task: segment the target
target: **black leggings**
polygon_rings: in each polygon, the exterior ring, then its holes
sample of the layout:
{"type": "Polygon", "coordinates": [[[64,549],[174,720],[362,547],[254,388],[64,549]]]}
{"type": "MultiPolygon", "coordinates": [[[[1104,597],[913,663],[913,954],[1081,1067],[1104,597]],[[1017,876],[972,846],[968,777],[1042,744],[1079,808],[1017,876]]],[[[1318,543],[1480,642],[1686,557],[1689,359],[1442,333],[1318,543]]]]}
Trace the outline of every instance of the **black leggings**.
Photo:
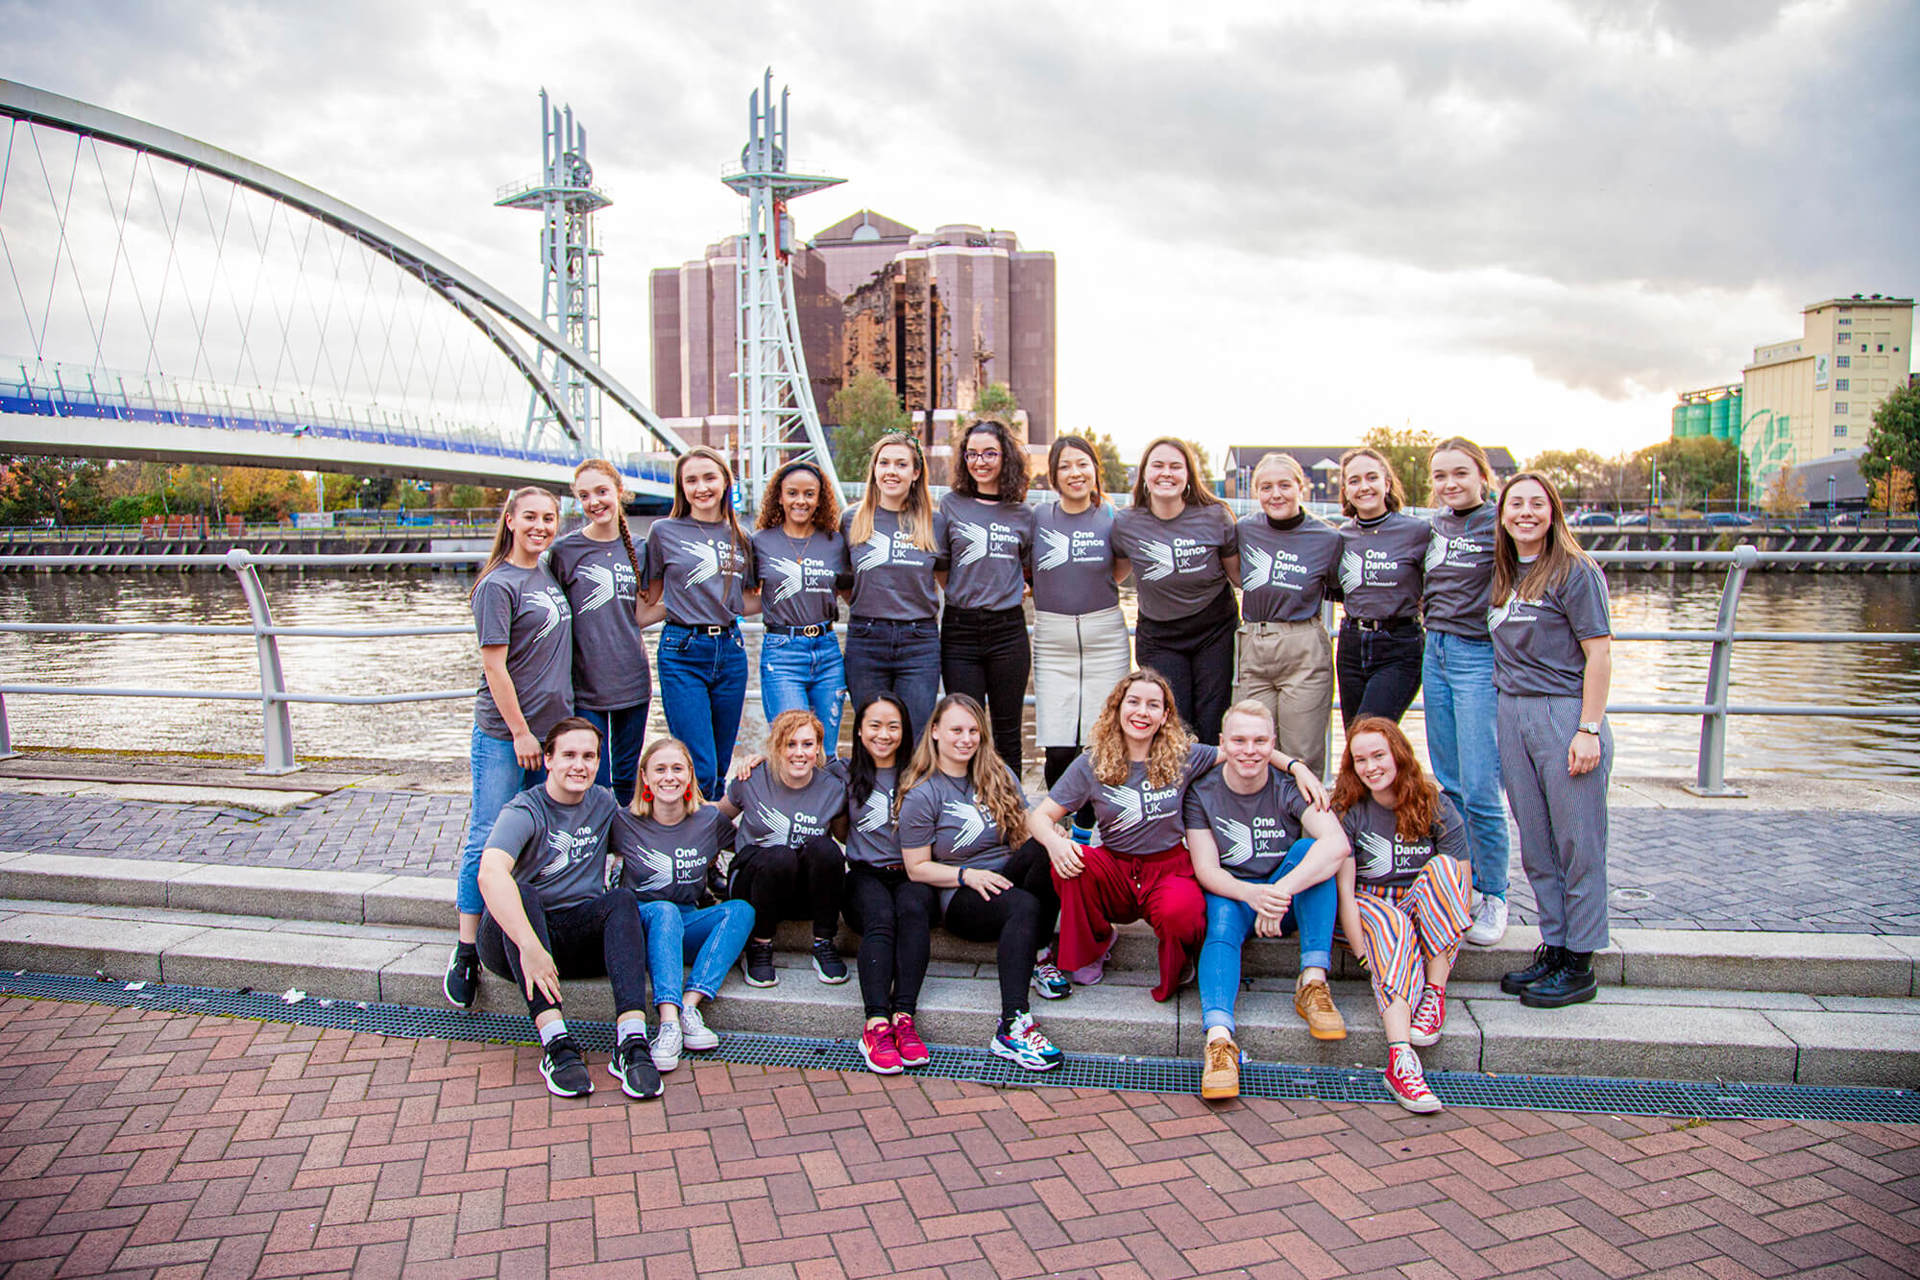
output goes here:
{"type": "MultiPolygon", "coordinates": [[[[1044,779],[1046,787],[1050,790],[1085,749],[1080,746],[1066,747],[1045,747],[1044,779]]],[[[1090,799],[1071,815],[1072,822],[1083,828],[1092,828],[1096,819],[1093,805],[1090,799]]]]}
{"type": "Polygon", "coordinates": [[[737,850],[731,873],[729,897],[749,902],[755,910],[754,938],[771,939],[781,920],[812,916],[814,938],[831,938],[836,934],[846,865],[840,846],[827,834],[808,838],[799,848],[744,846],[737,850]]]}
{"type": "MultiPolygon", "coordinates": [[[[1059,900],[1053,882],[1050,858],[1038,841],[1030,838],[1015,851],[1003,873],[1015,886],[989,899],[970,887],[953,891],[940,922],[954,935],[975,942],[998,941],[997,962],[1003,1023],[1029,1007],[1027,993],[1036,956],[1043,942],[1051,936],[1059,913],[1059,900]]],[[[913,917],[911,902],[902,914],[901,933],[918,929],[925,934],[932,921],[913,917]]]]}
{"type": "Polygon", "coordinates": [[[1172,686],[1177,710],[1186,726],[1199,742],[1217,745],[1223,716],[1231,702],[1235,670],[1235,645],[1240,616],[1230,588],[1223,588],[1222,594],[1192,617],[1166,622],[1140,617],[1135,632],[1136,666],[1157,671],[1172,686]]]}
{"type": "Polygon", "coordinates": [[[967,694],[987,708],[996,751],[1018,776],[1022,768],[1022,725],[1031,664],[1031,645],[1023,608],[992,610],[947,606],[941,626],[942,678],[946,692],[967,694]]]}
{"type": "MultiPolygon", "coordinates": [[[[544,908],[536,890],[522,883],[519,888],[523,909],[536,936],[553,959],[562,978],[609,978],[617,1013],[645,1010],[647,992],[646,945],[633,894],[625,889],[613,889],[588,902],[556,910],[544,908]]],[[[523,993],[527,992],[518,947],[488,912],[481,919],[477,945],[482,963],[495,974],[512,979],[523,993]]],[[[559,1006],[536,987],[527,1000],[530,1015],[536,1016],[559,1006]]]]}
{"type": "Polygon", "coordinates": [[[931,937],[925,925],[934,913],[937,891],[933,886],[910,881],[903,868],[878,868],[858,862],[849,864],[845,881],[844,912],[850,927],[861,934],[857,960],[866,1018],[886,1018],[896,1013],[914,1014],[929,962],[931,937]],[[922,927],[901,929],[900,921],[911,916],[922,927]]]}
{"type": "Polygon", "coordinates": [[[1393,631],[1363,630],[1347,619],[1340,627],[1336,657],[1336,673],[1343,729],[1368,716],[1382,716],[1398,723],[1412,702],[1422,682],[1425,637],[1418,623],[1408,622],[1393,631]]]}

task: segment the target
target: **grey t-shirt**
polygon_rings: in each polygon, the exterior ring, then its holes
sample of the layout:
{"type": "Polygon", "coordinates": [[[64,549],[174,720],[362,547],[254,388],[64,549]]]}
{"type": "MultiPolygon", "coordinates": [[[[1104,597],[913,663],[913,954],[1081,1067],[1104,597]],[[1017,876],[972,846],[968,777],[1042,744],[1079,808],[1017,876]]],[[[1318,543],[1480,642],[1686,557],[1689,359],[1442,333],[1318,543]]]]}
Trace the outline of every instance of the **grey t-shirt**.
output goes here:
{"type": "Polygon", "coordinates": [[[622,849],[621,886],[634,892],[639,901],[671,901],[687,907],[695,906],[721,849],[733,843],[733,825],[713,804],[705,804],[673,825],[662,824],[652,817],[640,818],[623,809],[618,816],[622,849]]]}
{"type": "Polygon", "coordinates": [[[597,542],[580,529],[555,541],[548,555],[549,568],[566,595],[572,610],[574,706],[602,711],[634,707],[652,698],[651,675],[634,610],[638,579],[623,541],[597,542]]]}
{"type": "Polygon", "coordinates": [[[875,769],[874,786],[865,802],[856,806],[849,792],[848,803],[850,823],[845,850],[848,860],[876,867],[898,867],[902,865],[901,845],[893,811],[899,771],[896,766],[875,769]]]}
{"type": "Polygon", "coordinates": [[[668,618],[689,626],[733,624],[744,610],[743,585],[751,570],[750,543],[743,547],[735,542],[731,527],[725,522],[705,523],[689,517],[657,519],[648,531],[644,564],[646,583],[663,582],[663,596],[668,618]]]}
{"type": "Polygon", "coordinates": [[[1428,523],[1396,510],[1367,526],[1350,519],[1339,528],[1344,547],[1338,572],[1347,617],[1376,621],[1414,617],[1419,607],[1422,590],[1422,573],[1431,532],[1428,523]]]}
{"type": "Polygon", "coordinates": [[[833,821],[845,811],[847,803],[845,765],[837,759],[815,770],[807,786],[794,790],[775,778],[773,761],[762,761],[745,779],[734,779],[727,784],[726,797],[741,811],[737,823],[740,846],[797,848],[807,840],[828,833],[833,821]]]}
{"type": "Polygon", "coordinates": [[[1112,536],[1115,553],[1130,559],[1142,618],[1166,623],[1195,615],[1217,598],[1227,582],[1221,558],[1235,553],[1235,528],[1230,509],[1223,505],[1188,506],[1170,520],[1161,520],[1146,506],[1128,506],[1116,515],[1112,536]]]}
{"type": "Polygon", "coordinates": [[[1267,783],[1252,794],[1244,795],[1229,787],[1225,768],[1208,771],[1190,784],[1184,806],[1184,824],[1187,830],[1210,830],[1217,847],[1222,867],[1237,878],[1254,882],[1266,882],[1283,862],[1302,832],[1301,820],[1310,805],[1291,778],[1269,765],[1267,783]]]}
{"type": "Polygon", "coordinates": [[[1311,513],[1302,513],[1298,524],[1289,529],[1277,528],[1263,512],[1241,520],[1237,528],[1244,622],[1293,622],[1317,619],[1324,599],[1338,584],[1337,572],[1344,544],[1340,532],[1311,513]]]}
{"type": "Polygon", "coordinates": [[[544,784],[519,793],[503,807],[484,845],[514,855],[514,881],[534,888],[544,909],[559,910],[591,901],[606,891],[606,854],[614,838],[618,806],[609,789],[592,785],[579,803],[563,806],[548,795],[544,784]]]}
{"type": "Polygon", "coordinates": [[[989,501],[950,492],[942,501],[941,510],[946,519],[945,545],[949,562],[946,596],[947,605],[972,609],[1007,610],[1020,607],[1025,594],[1025,567],[1034,539],[1034,512],[1024,503],[989,501]]]}
{"type": "Polygon", "coordinates": [[[1489,608],[1488,615],[1494,647],[1494,685],[1500,693],[1524,696],[1582,696],[1586,659],[1580,641],[1611,634],[1607,584],[1603,572],[1591,561],[1576,559],[1565,581],[1535,602],[1514,598],[1489,608]]]}
{"type": "Polygon", "coordinates": [[[1395,813],[1378,802],[1369,792],[1341,817],[1342,826],[1352,847],[1358,881],[1375,885],[1408,885],[1436,854],[1443,854],[1465,862],[1469,859],[1465,825],[1454,805],[1443,795],[1438,796],[1433,830],[1424,837],[1410,842],[1398,835],[1395,813]]]}
{"type": "Polygon", "coordinates": [[[1031,550],[1032,586],[1035,611],[1077,617],[1117,607],[1119,600],[1118,584],[1113,579],[1114,550],[1112,533],[1115,517],[1111,507],[1103,503],[1069,515],[1056,501],[1034,509],[1034,539],[1031,550]]]}
{"type": "MultiPolygon", "coordinates": [[[[954,778],[937,769],[901,797],[898,830],[899,843],[903,847],[930,847],[933,859],[943,865],[1001,870],[1012,856],[989,809],[977,803],[970,777],[954,778]]],[[[1017,779],[1009,768],[1006,773],[1018,789],[1017,779]]]]}
{"type": "MultiPolygon", "coordinates": [[[[512,682],[523,718],[536,738],[543,737],[552,726],[573,713],[571,610],[564,592],[543,564],[525,569],[503,562],[481,580],[470,601],[480,646],[507,645],[506,672],[512,682]]],[[[513,737],[484,678],[475,695],[476,726],[491,737],[508,741],[513,737]]]]}
{"type": "Polygon", "coordinates": [[[1444,508],[1432,517],[1430,538],[1424,565],[1423,617],[1426,628],[1480,640],[1488,639],[1486,616],[1492,574],[1497,517],[1496,502],[1487,500],[1463,515],[1444,508]]]}
{"type": "Polygon", "coordinates": [[[1093,773],[1091,754],[1080,754],[1050,790],[1048,797],[1071,814],[1089,801],[1093,803],[1102,843],[1110,853],[1128,856],[1148,856],[1163,853],[1184,842],[1183,801],[1193,779],[1216,763],[1219,754],[1214,747],[1193,743],[1179,778],[1171,786],[1157,789],[1148,785],[1146,763],[1132,762],[1125,783],[1113,786],[1102,784],[1093,773]]]}
{"type": "Polygon", "coordinates": [[[936,618],[941,600],[934,570],[946,568],[947,524],[945,514],[934,511],[932,541],[937,550],[925,551],[900,534],[900,514],[875,506],[873,535],[867,542],[855,545],[849,532],[856,511],[843,512],[841,526],[851,564],[852,586],[849,616],[857,618],[893,620],[919,620],[936,618]]]}
{"type": "Polygon", "coordinates": [[[798,541],[777,528],[758,530],[752,536],[754,555],[749,584],[761,590],[763,621],[777,626],[809,626],[832,621],[837,617],[836,582],[848,570],[844,538],[837,532],[813,531],[798,541]]]}

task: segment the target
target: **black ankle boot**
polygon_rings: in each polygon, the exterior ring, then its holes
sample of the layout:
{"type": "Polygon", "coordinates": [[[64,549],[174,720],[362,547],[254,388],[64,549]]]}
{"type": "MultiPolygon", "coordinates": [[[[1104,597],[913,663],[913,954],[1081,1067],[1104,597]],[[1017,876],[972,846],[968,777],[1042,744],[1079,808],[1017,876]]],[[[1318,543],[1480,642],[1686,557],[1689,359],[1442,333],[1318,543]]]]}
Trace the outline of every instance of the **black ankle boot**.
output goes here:
{"type": "Polygon", "coordinates": [[[1561,949],[1561,964],[1551,973],[1533,983],[1520,993],[1521,1004],[1538,1008],[1557,1008],[1594,999],[1597,992],[1597,982],[1591,967],[1591,952],[1577,952],[1561,949]]]}
{"type": "Polygon", "coordinates": [[[1521,970],[1505,974],[1500,983],[1502,991],[1511,995],[1519,995],[1532,984],[1542,979],[1559,967],[1562,950],[1559,946],[1543,944],[1536,948],[1531,964],[1521,970]]]}

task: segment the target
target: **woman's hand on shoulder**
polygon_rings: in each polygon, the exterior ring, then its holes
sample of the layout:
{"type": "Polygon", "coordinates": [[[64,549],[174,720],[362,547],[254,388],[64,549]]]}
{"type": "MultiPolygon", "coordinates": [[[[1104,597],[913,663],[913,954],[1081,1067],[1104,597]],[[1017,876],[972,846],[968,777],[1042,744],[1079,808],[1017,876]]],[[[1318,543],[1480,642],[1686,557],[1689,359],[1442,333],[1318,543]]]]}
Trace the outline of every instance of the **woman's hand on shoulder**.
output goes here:
{"type": "Polygon", "coordinates": [[[755,769],[765,762],[766,758],[764,754],[754,752],[736,763],[729,776],[734,780],[744,780],[750,776],[755,769]]]}

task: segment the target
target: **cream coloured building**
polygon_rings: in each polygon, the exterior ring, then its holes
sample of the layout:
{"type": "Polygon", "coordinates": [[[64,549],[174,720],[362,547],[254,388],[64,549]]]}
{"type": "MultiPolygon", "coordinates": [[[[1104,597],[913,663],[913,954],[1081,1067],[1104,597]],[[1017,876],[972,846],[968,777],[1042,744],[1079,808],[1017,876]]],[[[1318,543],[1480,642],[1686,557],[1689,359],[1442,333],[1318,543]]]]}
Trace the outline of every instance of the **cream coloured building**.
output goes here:
{"type": "Polygon", "coordinates": [[[1871,426],[1873,411],[1891,390],[1906,385],[1911,371],[1913,299],[1857,295],[1812,303],[1803,309],[1803,336],[1756,347],[1753,362],[1745,367],[1741,442],[1757,484],[1782,466],[1798,464],[1862,446],[1871,426]]]}

